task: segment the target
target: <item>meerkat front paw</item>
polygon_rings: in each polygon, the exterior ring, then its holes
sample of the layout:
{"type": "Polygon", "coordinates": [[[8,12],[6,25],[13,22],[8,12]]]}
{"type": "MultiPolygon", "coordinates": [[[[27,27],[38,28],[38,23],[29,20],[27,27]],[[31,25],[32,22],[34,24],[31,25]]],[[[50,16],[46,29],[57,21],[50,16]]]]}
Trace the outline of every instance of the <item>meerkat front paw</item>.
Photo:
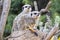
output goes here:
{"type": "Polygon", "coordinates": [[[37,36],[38,36],[37,32],[33,29],[30,27],[29,26],[29,30],[37,36]]]}

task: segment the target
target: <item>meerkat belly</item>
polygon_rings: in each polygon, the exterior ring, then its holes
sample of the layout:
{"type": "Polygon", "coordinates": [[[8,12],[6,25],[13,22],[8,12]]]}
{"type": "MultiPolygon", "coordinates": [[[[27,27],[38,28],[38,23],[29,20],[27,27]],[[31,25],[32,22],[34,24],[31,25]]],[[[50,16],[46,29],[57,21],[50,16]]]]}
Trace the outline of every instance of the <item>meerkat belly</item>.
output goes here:
{"type": "Polygon", "coordinates": [[[19,30],[24,30],[25,24],[24,20],[21,19],[18,23],[19,25],[19,30]]]}

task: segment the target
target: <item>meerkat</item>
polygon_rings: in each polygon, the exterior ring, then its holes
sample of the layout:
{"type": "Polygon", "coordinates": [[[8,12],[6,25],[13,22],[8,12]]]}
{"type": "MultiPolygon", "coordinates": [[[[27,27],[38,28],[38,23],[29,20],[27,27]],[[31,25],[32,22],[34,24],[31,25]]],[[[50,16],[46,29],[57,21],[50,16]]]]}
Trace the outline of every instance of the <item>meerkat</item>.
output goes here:
{"type": "Polygon", "coordinates": [[[15,19],[14,19],[12,28],[11,32],[18,30],[18,25],[19,27],[18,22],[20,21],[21,17],[29,13],[30,11],[31,13],[32,7],[31,9],[31,5],[27,4],[28,5],[24,5],[22,8],[22,12],[18,14],[18,17],[17,15],[15,19]]]}
{"type": "Polygon", "coordinates": [[[39,13],[38,11],[33,11],[31,12],[30,12],[27,14],[21,17],[21,20],[19,21],[17,27],[18,25],[18,31],[22,31],[28,29],[29,30],[37,35],[36,30],[35,32],[34,28],[36,24],[36,20],[38,19],[39,13]]]}

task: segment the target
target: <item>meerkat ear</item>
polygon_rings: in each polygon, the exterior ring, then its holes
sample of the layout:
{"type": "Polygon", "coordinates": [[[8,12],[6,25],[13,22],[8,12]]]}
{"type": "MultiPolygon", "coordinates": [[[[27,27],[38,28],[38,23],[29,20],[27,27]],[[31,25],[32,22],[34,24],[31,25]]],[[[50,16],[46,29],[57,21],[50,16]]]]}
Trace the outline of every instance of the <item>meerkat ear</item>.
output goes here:
{"type": "Polygon", "coordinates": [[[32,17],[32,12],[31,15],[32,17]]]}
{"type": "Polygon", "coordinates": [[[22,10],[24,10],[24,7],[22,7],[22,10]]]}

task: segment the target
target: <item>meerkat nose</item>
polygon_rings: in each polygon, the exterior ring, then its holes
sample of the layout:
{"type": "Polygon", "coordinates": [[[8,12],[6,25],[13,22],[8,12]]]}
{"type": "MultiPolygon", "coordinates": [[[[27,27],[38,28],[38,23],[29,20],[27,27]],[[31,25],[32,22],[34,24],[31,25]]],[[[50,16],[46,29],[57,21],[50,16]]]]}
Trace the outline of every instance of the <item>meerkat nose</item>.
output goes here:
{"type": "Polygon", "coordinates": [[[29,6],[28,9],[30,8],[29,6]]]}

